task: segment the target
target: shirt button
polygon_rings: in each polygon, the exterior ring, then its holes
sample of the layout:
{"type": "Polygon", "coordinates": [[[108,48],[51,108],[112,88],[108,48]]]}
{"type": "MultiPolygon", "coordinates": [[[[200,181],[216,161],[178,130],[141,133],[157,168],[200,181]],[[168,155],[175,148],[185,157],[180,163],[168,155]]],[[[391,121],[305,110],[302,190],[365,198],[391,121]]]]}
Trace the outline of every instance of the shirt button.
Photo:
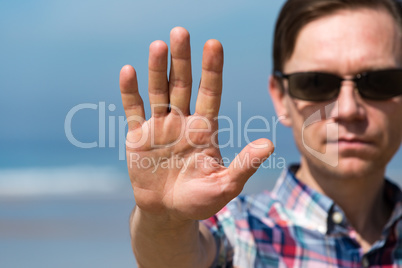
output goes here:
{"type": "Polygon", "coordinates": [[[368,257],[363,257],[362,262],[362,266],[366,268],[369,267],[369,262],[367,258],[368,257]]]}
{"type": "Polygon", "coordinates": [[[332,215],[332,219],[335,224],[339,224],[343,221],[343,217],[342,213],[338,212],[334,212],[332,215]]]}

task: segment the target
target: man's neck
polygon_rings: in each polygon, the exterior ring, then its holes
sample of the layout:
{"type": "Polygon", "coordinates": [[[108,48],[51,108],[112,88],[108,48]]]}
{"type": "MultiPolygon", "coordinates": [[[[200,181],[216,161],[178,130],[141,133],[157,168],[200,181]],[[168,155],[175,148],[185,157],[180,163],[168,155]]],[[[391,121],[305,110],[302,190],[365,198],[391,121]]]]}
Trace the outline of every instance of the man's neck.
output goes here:
{"type": "Polygon", "coordinates": [[[380,238],[382,230],[391,215],[391,207],[384,198],[384,170],[379,170],[375,173],[365,174],[351,178],[343,177],[342,178],[334,176],[331,172],[326,172],[321,169],[318,169],[302,160],[301,166],[297,172],[296,177],[308,186],[332,199],[345,213],[348,220],[357,232],[357,239],[360,243],[364,251],[368,251],[372,244],[380,238]]]}

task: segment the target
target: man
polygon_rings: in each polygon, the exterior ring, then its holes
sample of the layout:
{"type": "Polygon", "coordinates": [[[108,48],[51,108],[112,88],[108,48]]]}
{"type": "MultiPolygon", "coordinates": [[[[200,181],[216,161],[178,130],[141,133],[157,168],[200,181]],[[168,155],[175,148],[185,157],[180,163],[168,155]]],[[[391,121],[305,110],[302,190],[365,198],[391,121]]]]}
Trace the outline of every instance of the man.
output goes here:
{"type": "Polygon", "coordinates": [[[402,139],[402,40],[401,3],[394,0],[290,0],[283,7],[276,26],[274,45],[274,71],[269,81],[269,90],[277,113],[283,124],[292,128],[296,143],[301,153],[301,163],[285,171],[272,192],[251,196],[237,197],[247,180],[273,151],[272,143],[263,138],[248,145],[227,168],[221,165],[216,132],[222,84],[223,50],[218,40],[210,40],[205,44],[202,65],[202,75],[194,115],[189,114],[191,81],[189,34],[182,28],[174,28],[171,33],[171,72],[167,81],[167,45],[159,40],[151,44],[149,60],[149,95],[153,117],[145,123],[143,104],[138,92],[135,71],[131,66],[123,66],[120,79],[123,104],[129,123],[127,142],[128,167],[136,201],[136,207],[130,220],[133,250],[140,267],[402,267],[402,194],[398,187],[384,179],[386,166],[400,146],[402,139]],[[149,162],[162,160],[166,167],[150,165],[141,166],[130,164],[133,155],[149,162]]]}

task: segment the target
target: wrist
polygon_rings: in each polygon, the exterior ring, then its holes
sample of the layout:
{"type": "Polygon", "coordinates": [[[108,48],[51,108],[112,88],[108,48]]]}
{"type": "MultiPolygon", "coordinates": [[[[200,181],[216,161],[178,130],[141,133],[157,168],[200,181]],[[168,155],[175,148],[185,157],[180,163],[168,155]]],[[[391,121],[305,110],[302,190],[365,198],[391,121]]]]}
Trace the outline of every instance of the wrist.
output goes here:
{"type": "Polygon", "coordinates": [[[174,216],[168,213],[163,212],[159,213],[151,213],[140,208],[140,207],[136,206],[133,211],[130,218],[130,225],[132,228],[137,226],[142,228],[153,230],[157,229],[159,233],[160,232],[171,232],[175,230],[179,230],[184,231],[181,229],[193,229],[198,230],[198,220],[184,220],[174,216]]]}
{"type": "Polygon", "coordinates": [[[215,252],[213,239],[211,239],[211,235],[200,231],[199,221],[195,220],[185,220],[187,221],[173,219],[164,215],[158,215],[149,213],[142,210],[136,206],[131,216],[130,223],[132,247],[138,263],[142,263],[138,267],[207,267],[206,263],[211,263],[215,252]],[[159,252],[157,257],[151,258],[144,252],[155,252],[159,252]],[[210,252],[212,247],[213,253],[210,252]]]}

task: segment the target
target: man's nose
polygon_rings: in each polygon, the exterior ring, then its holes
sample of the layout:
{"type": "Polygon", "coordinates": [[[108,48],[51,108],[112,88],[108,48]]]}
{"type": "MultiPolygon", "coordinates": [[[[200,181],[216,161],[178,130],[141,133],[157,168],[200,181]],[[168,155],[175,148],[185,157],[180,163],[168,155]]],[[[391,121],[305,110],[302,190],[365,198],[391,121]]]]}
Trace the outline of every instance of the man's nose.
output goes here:
{"type": "Polygon", "coordinates": [[[337,119],[341,121],[349,121],[360,120],[364,118],[365,111],[363,106],[362,99],[358,92],[358,91],[354,82],[349,80],[344,80],[341,84],[341,88],[337,99],[338,103],[332,112],[332,116],[337,119]]]}

